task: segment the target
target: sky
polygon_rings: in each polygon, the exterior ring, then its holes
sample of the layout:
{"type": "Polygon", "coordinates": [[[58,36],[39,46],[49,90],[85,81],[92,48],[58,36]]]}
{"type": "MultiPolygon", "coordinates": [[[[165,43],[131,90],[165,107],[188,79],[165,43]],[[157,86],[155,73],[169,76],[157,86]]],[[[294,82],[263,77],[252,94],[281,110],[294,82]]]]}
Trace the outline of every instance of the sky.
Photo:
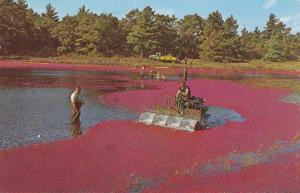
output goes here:
{"type": "Polygon", "coordinates": [[[288,27],[292,27],[292,33],[300,32],[300,0],[27,0],[29,7],[40,13],[44,12],[47,4],[50,3],[55,7],[61,18],[67,14],[72,15],[76,14],[79,8],[84,5],[89,9],[95,13],[110,13],[119,18],[123,18],[131,10],[137,8],[141,10],[145,7],[148,6],[152,7],[157,13],[173,15],[180,19],[189,14],[197,14],[205,18],[213,11],[217,10],[222,13],[223,18],[233,15],[238,21],[240,30],[245,27],[252,31],[257,26],[262,30],[270,14],[273,13],[282,21],[287,24],[288,27]]]}

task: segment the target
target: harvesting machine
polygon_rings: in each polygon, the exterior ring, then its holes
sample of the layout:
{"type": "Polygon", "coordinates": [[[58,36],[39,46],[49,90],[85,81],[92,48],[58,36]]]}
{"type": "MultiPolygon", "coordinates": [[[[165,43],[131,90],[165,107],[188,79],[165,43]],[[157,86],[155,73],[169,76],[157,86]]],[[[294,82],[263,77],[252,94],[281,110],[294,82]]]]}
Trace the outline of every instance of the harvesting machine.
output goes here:
{"type": "Polygon", "coordinates": [[[192,132],[197,130],[201,130],[207,126],[205,119],[208,108],[205,104],[205,99],[200,98],[196,97],[191,97],[187,99],[178,97],[180,98],[175,98],[175,104],[173,105],[170,104],[170,99],[166,97],[167,103],[167,107],[163,108],[159,108],[154,111],[147,111],[143,113],[139,116],[139,122],[150,125],[152,124],[164,127],[171,128],[178,130],[183,130],[192,132]]]}

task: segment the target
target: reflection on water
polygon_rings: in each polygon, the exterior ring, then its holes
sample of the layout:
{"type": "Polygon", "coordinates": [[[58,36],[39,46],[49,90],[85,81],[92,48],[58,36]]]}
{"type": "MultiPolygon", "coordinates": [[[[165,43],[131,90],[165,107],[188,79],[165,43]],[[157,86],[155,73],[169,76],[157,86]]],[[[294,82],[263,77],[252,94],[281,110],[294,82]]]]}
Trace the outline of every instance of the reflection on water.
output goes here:
{"type": "Polygon", "coordinates": [[[300,93],[295,93],[293,94],[288,96],[283,99],[283,101],[290,103],[291,103],[295,104],[300,105],[300,93]]]}
{"type": "Polygon", "coordinates": [[[205,120],[206,124],[207,124],[206,128],[212,128],[223,125],[228,122],[230,121],[237,122],[244,121],[245,119],[242,115],[238,113],[233,110],[220,107],[210,106],[208,108],[207,115],[208,115],[205,120]]]}
{"type": "Polygon", "coordinates": [[[101,103],[100,96],[109,92],[113,92],[140,89],[149,89],[153,88],[146,84],[141,85],[140,81],[135,79],[135,74],[124,72],[92,72],[64,71],[30,70],[0,69],[0,136],[0,148],[5,148],[18,146],[28,144],[46,142],[64,138],[70,136],[77,136],[91,126],[105,120],[122,119],[137,120],[137,115],[125,109],[107,106],[101,103]],[[73,88],[80,84],[83,88],[81,95],[86,102],[81,111],[81,117],[82,123],[79,125],[64,125],[70,122],[70,96],[73,88]],[[85,89],[84,87],[89,88],[94,89],[85,89]]]}
{"type": "MultiPolygon", "coordinates": [[[[79,85],[83,88],[87,87],[99,90],[103,93],[131,90],[134,89],[141,89],[141,84],[138,80],[138,74],[136,73],[120,71],[80,71],[62,71],[40,70],[36,70],[24,69],[20,70],[10,69],[0,69],[0,86],[11,87],[18,87],[59,88],[73,88],[78,85],[79,85]]],[[[150,88],[150,86],[145,85],[145,89],[150,88]]]]}
{"type": "Polygon", "coordinates": [[[82,97],[86,102],[81,111],[81,117],[82,123],[80,128],[77,127],[69,128],[74,125],[64,125],[70,122],[70,104],[69,97],[72,91],[71,89],[57,88],[7,88],[1,87],[0,98],[0,110],[1,114],[0,119],[0,132],[1,136],[0,143],[0,148],[5,148],[28,144],[52,141],[58,139],[66,138],[71,134],[69,132],[78,134],[80,131],[85,132],[87,128],[97,123],[105,120],[120,119],[136,120],[137,115],[124,109],[119,108],[115,108],[102,104],[99,99],[100,92],[95,90],[82,90],[82,97]]]}
{"type": "Polygon", "coordinates": [[[82,134],[81,122],[80,124],[80,122],[74,122],[76,123],[72,123],[70,129],[70,134],[72,137],[76,137],[82,134]]]}
{"type": "MultiPolygon", "coordinates": [[[[142,89],[150,89],[156,88],[139,79],[139,74],[121,71],[62,71],[56,70],[0,69],[0,137],[0,148],[6,148],[29,144],[46,142],[78,135],[85,132],[90,127],[95,124],[105,120],[124,119],[137,120],[138,115],[126,109],[104,105],[99,99],[101,95],[111,92],[142,89]],[[83,89],[81,94],[86,103],[82,108],[81,113],[82,124],[64,125],[70,121],[70,103],[69,98],[73,88],[79,84],[83,89]]],[[[214,107],[210,107],[208,113],[211,115],[207,118],[211,127],[222,125],[230,120],[242,121],[243,117],[231,110],[214,107]]],[[[209,75],[193,75],[192,78],[210,78],[215,79],[217,78],[209,75]]],[[[166,80],[177,80],[181,78],[181,74],[179,76],[169,77],[166,80]]],[[[254,78],[259,76],[255,74],[254,78]]]]}

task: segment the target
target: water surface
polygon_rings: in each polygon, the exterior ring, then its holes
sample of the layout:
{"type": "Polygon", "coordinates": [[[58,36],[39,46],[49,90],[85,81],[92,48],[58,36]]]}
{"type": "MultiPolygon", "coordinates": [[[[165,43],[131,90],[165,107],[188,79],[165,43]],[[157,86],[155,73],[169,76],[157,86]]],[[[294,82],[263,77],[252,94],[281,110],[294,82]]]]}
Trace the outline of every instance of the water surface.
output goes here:
{"type": "MultiPolygon", "coordinates": [[[[106,93],[143,89],[155,89],[156,87],[147,83],[147,81],[140,81],[138,73],[121,71],[82,71],[27,69],[0,69],[0,133],[1,137],[0,142],[0,148],[7,148],[36,143],[47,142],[72,136],[72,132],[69,125],[65,124],[70,122],[70,102],[69,97],[73,89],[78,85],[83,86],[82,97],[87,104],[82,108],[81,119],[82,120],[81,129],[84,133],[90,127],[102,121],[119,119],[134,120],[138,120],[138,114],[122,107],[115,107],[106,105],[102,103],[100,97],[106,93]]],[[[237,112],[219,107],[209,107],[208,128],[220,126],[229,121],[242,121],[246,119],[237,112]]],[[[286,78],[285,76],[253,74],[249,75],[245,74],[242,78],[254,78],[268,76],[282,78],[286,78]]],[[[198,78],[219,79],[218,75],[212,75],[198,74],[191,77],[198,78]]],[[[166,80],[176,81],[181,79],[181,74],[168,77],[166,80]]],[[[225,79],[235,79],[236,77],[229,76],[225,79]]],[[[296,76],[288,78],[298,79],[300,77],[296,76]]]]}
{"type": "Polygon", "coordinates": [[[105,120],[113,120],[117,119],[136,120],[138,115],[126,109],[109,106],[101,103],[100,97],[106,93],[140,89],[149,89],[153,88],[145,84],[141,85],[139,81],[135,79],[136,74],[121,72],[101,72],[79,71],[39,70],[32,70],[0,69],[0,133],[1,137],[0,142],[0,148],[6,148],[35,143],[47,142],[68,137],[72,135],[70,128],[71,125],[66,125],[70,120],[70,101],[69,97],[74,87],[80,84],[83,88],[81,95],[86,104],[82,108],[81,118],[82,122],[81,127],[83,133],[91,126],[105,120]]]}

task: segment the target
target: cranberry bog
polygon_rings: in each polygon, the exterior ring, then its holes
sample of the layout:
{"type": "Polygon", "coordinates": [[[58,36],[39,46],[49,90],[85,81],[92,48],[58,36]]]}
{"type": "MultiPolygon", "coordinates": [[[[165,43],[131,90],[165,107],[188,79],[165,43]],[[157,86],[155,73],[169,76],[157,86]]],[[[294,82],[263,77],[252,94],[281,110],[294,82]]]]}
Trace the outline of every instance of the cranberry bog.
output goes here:
{"type": "MultiPolygon", "coordinates": [[[[4,115],[13,117],[19,130],[15,132],[19,137],[12,134],[2,139],[11,139],[0,150],[0,192],[128,192],[132,193],[153,192],[300,192],[300,123],[299,92],[298,87],[300,78],[298,73],[224,72],[190,70],[191,77],[187,83],[193,95],[205,98],[208,106],[226,109],[239,114],[243,119],[236,121],[229,119],[208,129],[191,133],[138,123],[135,118],[146,109],[152,109],[159,105],[164,105],[164,99],[175,95],[180,77],[180,69],[160,69],[168,78],[164,80],[139,79],[139,69],[126,67],[83,66],[6,62],[0,62],[0,70],[2,74],[0,80],[2,115],[11,105],[4,106],[17,96],[17,101],[32,100],[41,105],[22,106],[14,105],[14,111],[4,115]],[[57,126],[63,124],[57,116],[66,119],[65,114],[69,113],[67,97],[73,87],[80,84],[86,92],[85,98],[89,104],[84,111],[92,110],[81,118],[85,125],[84,134],[74,138],[60,133],[62,129],[67,132],[67,128],[57,126]],[[24,136],[29,136],[36,131],[29,128],[37,125],[46,125],[44,130],[49,138],[40,138],[10,145],[24,136]],[[38,116],[46,110],[45,119],[36,124],[37,119],[34,115],[38,116]],[[53,104],[47,101],[54,98],[58,105],[53,104]],[[33,91],[38,95],[32,95],[32,89],[44,89],[33,91]],[[98,112],[98,109],[107,109],[103,112],[98,112]],[[47,104],[46,108],[38,107],[47,104]],[[49,93],[57,93],[50,96],[49,93]],[[17,112],[23,112],[16,116],[17,112]]],[[[2,116],[0,129],[5,130],[7,134],[13,133],[14,126],[2,116]]]]}

